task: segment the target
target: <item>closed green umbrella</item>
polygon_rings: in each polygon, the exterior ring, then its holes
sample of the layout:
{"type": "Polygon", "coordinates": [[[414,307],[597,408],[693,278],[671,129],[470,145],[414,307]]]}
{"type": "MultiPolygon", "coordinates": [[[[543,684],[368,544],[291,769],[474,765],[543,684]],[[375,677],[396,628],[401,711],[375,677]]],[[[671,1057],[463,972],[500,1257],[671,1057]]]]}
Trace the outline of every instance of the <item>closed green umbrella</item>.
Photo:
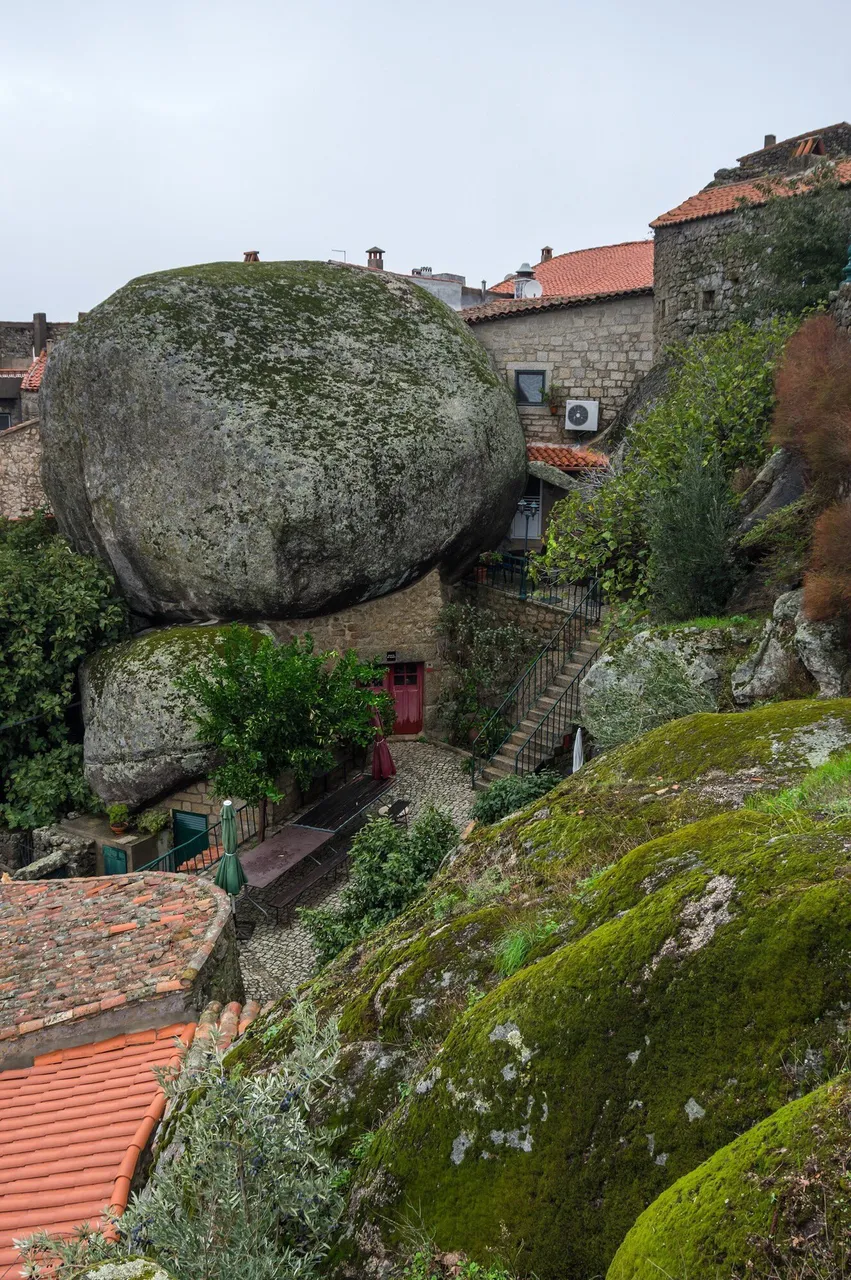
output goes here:
{"type": "Polygon", "coordinates": [[[220,817],[224,852],[216,871],[215,884],[224,889],[235,900],[246,880],[246,876],[237,852],[237,834],[235,814],[231,800],[226,800],[222,806],[220,817]]]}

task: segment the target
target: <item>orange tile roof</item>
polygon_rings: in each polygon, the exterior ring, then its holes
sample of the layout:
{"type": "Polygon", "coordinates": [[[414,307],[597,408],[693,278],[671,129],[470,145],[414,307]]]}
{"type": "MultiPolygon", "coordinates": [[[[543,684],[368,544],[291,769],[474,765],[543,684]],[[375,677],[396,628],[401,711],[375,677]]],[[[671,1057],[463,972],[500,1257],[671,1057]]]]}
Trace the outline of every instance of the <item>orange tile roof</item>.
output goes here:
{"type": "Polygon", "coordinates": [[[44,370],[46,366],[48,356],[46,349],[35,358],[27,371],[25,372],[21,386],[21,391],[37,391],[40,387],[44,370]]]}
{"type": "MultiPolygon", "coordinates": [[[[599,247],[564,253],[534,267],[534,275],[544,289],[543,297],[552,296],[577,299],[619,294],[653,288],[654,246],[652,240],[646,240],[599,247]]],[[[514,283],[512,278],[492,287],[490,291],[513,297],[514,283]]]]}
{"type": "MultiPolygon", "coordinates": [[[[741,200],[756,205],[765,204],[768,197],[765,183],[742,182],[714,187],[708,187],[657,218],[649,225],[654,228],[682,223],[731,212],[735,210],[741,200]]],[[[843,161],[835,165],[835,172],[842,186],[851,184],[851,161],[843,161]]],[[[806,189],[799,186],[791,188],[783,183],[773,184],[777,194],[781,196],[803,194],[806,189]]]]}
{"type": "Polygon", "coordinates": [[[208,1004],[197,1025],[193,1022],[127,1034],[35,1057],[32,1067],[0,1072],[0,1275],[19,1260],[14,1242],[42,1229],[54,1234],[68,1234],[84,1222],[100,1227],[102,1210],[109,1205],[118,1216],[126,1209],[135,1168],[165,1110],[166,1098],[153,1073],[153,1068],[177,1064],[194,1037],[193,1058],[216,1026],[222,1049],[243,1032],[259,1011],[256,1001],[245,1004],[208,1004]],[[174,1045],[178,1036],[184,1048],[174,1045]]]}
{"type": "Polygon", "coordinates": [[[564,471],[580,470],[608,466],[609,460],[607,456],[582,447],[539,445],[527,445],[527,460],[546,463],[564,471]]]}
{"type": "Polygon", "coordinates": [[[642,287],[636,289],[590,295],[579,298],[552,296],[545,296],[535,299],[521,299],[507,298],[474,307],[462,309],[459,314],[468,324],[529,312],[543,311],[562,308],[571,308],[622,297],[648,295],[652,293],[652,287],[642,287]]]}
{"type": "Polygon", "coordinates": [[[37,1057],[30,1068],[0,1072],[0,1270],[13,1265],[20,1255],[12,1242],[43,1229],[55,1234],[69,1234],[84,1221],[101,1226],[104,1206],[114,1205],[118,1213],[126,1208],[129,1185],[139,1157],[164,1110],[165,1097],[151,1070],[179,1060],[173,1038],[180,1036],[186,1046],[192,1041],[194,1022],[118,1036],[102,1041],[37,1057]]]}
{"type": "Polygon", "coordinates": [[[150,1002],[154,1005],[174,992],[189,992],[230,915],[230,903],[223,891],[197,877],[156,872],[104,877],[5,883],[0,894],[0,1051],[11,1041],[99,1015],[121,1006],[150,1002]]]}

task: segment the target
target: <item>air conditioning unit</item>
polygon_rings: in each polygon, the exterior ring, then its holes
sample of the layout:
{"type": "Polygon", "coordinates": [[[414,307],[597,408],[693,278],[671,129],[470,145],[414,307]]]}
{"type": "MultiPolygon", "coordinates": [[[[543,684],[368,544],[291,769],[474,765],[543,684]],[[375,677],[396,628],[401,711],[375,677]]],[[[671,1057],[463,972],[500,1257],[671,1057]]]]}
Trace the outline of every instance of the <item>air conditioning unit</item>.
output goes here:
{"type": "Polygon", "coordinates": [[[598,429],[599,401],[593,400],[569,400],[566,403],[565,429],[569,431],[596,433],[598,429]]]}

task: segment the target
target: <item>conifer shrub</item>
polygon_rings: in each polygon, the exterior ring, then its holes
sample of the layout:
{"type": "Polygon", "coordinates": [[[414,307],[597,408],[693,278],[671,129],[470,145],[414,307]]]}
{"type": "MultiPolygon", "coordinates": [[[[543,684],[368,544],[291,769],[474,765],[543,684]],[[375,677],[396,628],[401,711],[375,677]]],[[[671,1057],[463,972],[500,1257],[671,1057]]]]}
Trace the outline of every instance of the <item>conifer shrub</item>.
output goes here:
{"type": "Polygon", "coordinates": [[[680,469],[678,485],[656,491],[648,503],[649,585],[655,612],[662,617],[681,620],[713,614],[727,603],[735,582],[735,567],[729,538],[737,519],[731,491],[723,470],[717,448],[696,437],[687,446],[680,469]]]}

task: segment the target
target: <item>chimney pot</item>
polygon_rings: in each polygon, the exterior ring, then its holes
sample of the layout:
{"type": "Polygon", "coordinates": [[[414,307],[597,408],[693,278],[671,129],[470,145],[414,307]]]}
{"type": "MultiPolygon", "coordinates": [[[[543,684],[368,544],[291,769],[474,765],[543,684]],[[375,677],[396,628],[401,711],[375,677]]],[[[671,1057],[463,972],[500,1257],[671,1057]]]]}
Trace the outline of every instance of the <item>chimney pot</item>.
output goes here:
{"type": "Polygon", "coordinates": [[[545,246],[541,251],[541,261],[542,263],[551,261],[553,256],[553,250],[551,246],[545,246]]]}
{"type": "Polygon", "coordinates": [[[248,251],[244,251],[244,263],[255,262],[259,262],[259,251],[255,250],[248,251]]]}
{"type": "Polygon", "coordinates": [[[384,263],[383,258],[384,250],[376,246],[367,250],[367,265],[369,269],[382,271],[384,268],[384,263]]]}
{"type": "Polygon", "coordinates": [[[776,144],[776,135],[772,134],[766,134],[764,140],[764,149],[772,147],[776,144]]]}

